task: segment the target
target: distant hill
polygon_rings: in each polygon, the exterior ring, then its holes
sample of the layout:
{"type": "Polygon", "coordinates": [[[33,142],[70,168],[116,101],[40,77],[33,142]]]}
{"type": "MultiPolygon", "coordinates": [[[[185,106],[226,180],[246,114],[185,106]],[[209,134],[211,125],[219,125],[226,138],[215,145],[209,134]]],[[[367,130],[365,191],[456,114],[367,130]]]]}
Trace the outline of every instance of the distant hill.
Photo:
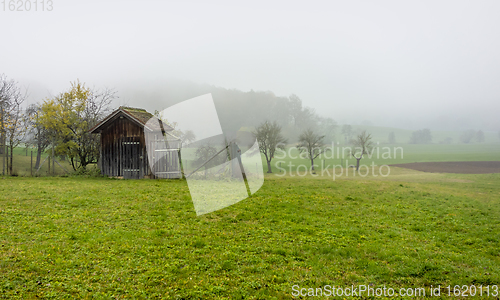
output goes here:
{"type": "MultiPolygon", "coordinates": [[[[321,117],[316,111],[321,112],[321,108],[313,108],[305,106],[300,98],[294,94],[287,97],[279,96],[270,91],[252,91],[245,92],[235,89],[228,89],[211,85],[194,83],[189,81],[175,80],[164,82],[148,82],[143,85],[133,84],[125,84],[116,87],[120,94],[119,105],[130,105],[144,108],[151,112],[162,109],[188,99],[205,94],[211,93],[220,119],[223,130],[236,130],[243,128],[250,130],[265,120],[276,121],[282,126],[285,135],[291,143],[295,142],[300,132],[308,128],[314,128],[319,132],[327,136],[326,141],[344,142],[344,137],[341,133],[341,125],[337,126],[335,130],[331,131],[331,125],[335,123],[331,118],[321,117]]],[[[396,143],[403,144],[409,143],[410,137],[414,130],[366,125],[352,125],[353,129],[358,132],[365,129],[372,134],[374,142],[387,143],[390,132],[395,132],[396,143]]],[[[430,128],[432,136],[432,143],[460,143],[460,136],[463,131],[440,131],[430,128]]],[[[485,143],[499,143],[498,132],[485,132],[485,143]]]]}

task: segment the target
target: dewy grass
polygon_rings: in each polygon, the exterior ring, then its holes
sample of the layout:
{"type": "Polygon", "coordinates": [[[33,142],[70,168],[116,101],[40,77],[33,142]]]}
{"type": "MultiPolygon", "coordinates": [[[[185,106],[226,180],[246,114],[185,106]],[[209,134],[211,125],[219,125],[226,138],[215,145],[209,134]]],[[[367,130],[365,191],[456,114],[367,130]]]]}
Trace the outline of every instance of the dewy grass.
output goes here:
{"type": "Polygon", "coordinates": [[[291,299],[293,285],[304,287],[320,287],[326,284],[340,286],[367,284],[374,286],[408,287],[462,285],[491,285],[500,283],[500,192],[499,175],[441,175],[439,183],[420,180],[408,182],[402,173],[382,180],[361,179],[332,181],[328,178],[279,178],[269,175],[262,189],[248,199],[216,212],[196,217],[185,180],[118,180],[98,178],[0,178],[0,297],[5,299],[16,298],[109,298],[236,299],[291,299]]]}

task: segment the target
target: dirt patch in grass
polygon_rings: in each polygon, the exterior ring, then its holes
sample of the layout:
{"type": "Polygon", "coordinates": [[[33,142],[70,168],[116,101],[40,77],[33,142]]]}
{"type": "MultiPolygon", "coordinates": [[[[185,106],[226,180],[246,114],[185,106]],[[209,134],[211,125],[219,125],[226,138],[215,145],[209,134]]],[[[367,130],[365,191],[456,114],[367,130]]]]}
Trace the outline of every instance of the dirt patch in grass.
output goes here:
{"type": "Polygon", "coordinates": [[[401,164],[395,164],[390,166],[392,166],[416,170],[425,172],[440,173],[449,173],[472,174],[481,174],[496,173],[500,173],[500,161],[469,161],[467,162],[424,162],[401,164]]]}

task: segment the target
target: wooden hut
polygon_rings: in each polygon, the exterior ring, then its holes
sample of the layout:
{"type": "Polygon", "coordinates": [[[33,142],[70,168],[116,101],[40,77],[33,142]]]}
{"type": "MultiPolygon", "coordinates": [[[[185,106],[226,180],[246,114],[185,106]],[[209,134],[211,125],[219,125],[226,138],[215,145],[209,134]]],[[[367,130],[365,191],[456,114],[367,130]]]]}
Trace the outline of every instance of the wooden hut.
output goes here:
{"type": "MultiPolygon", "coordinates": [[[[94,134],[100,134],[100,157],[99,166],[103,175],[114,177],[122,177],[126,179],[155,178],[153,177],[170,178],[176,178],[180,177],[180,166],[177,152],[179,147],[180,141],[177,144],[176,149],[164,149],[166,146],[160,147],[155,144],[148,148],[152,151],[160,151],[171,154],[165,157],[165,154],[154,164],[152,173],[148,157],[154,160],[154,153],[148,155],[146,145],[148,132],[155,133],[159,133],[158,128],[151,128],[151,124],[155,123],[160,125],[162,135],[173,130],[171,127],[156,119],[157,121],[147,123],[155,116],[143,109],[127,107],[122,106],[113,112],[92,128],[90,132],[94,134]],[[153,172],[155,169],[163,172],[153,172]],[[158,173],[159,177],[154,175],[158,173]]],[[[157,143],[163,145],[166,143],[157,143]]],[[[163,136],[160,137],[162,141],[163,136]]]]}

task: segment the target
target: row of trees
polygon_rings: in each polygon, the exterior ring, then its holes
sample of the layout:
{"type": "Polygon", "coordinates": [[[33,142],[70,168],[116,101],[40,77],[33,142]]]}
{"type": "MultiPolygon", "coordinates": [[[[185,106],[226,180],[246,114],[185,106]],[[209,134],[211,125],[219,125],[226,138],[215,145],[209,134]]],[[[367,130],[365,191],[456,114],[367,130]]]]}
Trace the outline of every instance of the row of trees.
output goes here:
{"type": "MultiPolygon", "coordinates": [[[[462,132],[458,140],[462,143],[468,144],[474,142],[481,143],[485,142],[485,135],[482,130],[476,131],[471,129],[466,131],[462,132]]],[[[423,129],[413,132],[410,138],[410,144],[427,144],[432,142],[432,137],[430,129],[423,129]]],[[[439,143],[447,144],[451,144],[452,140],[449,136],[443,140],[439,143]]],[[[392,132],[389,136],[389,143],[394,143],[396,139],[391,139],[391,134],[395,134],[392,132]]],[[[500,139],[500,132],[499,137],[500,139]]]]}
{"type": "MultiPolygon", "coordinates": [[[[68,90],[56,96],[31,105],[23,110],[23,104],[26,99],[27,91],[21,88],[18,83],[4,75],[0,75],[0,153],[4,162],[2,172],[12,172],[14,148],[23,142],[36,147],[37,151],[35,167],[40,167],[42,153],[51,147],[53,155],[68,158],[74,170],[97,162],[99,155],[99,142],[97,137],[88,132],[110,109],[111,102],[117,94],[111,89],[98,90],[89,88],[79,82],[73,82],[68,90]]],[[[243,92],[218,88],[212,91],[215,99],[222,99],[217,108],[221,115],[221,125],[227,128],[256,127],[255,135],[264,149],[277,149],[288,141],[297,142],[297,148],[306,153],[312,163],[324,150],[325,145],[335,141],[336,122],[332,119],[318,116],[313,109],[303,106],[301,99],[295,95],[288,97],[277,97],[269,92],[243,92]],[[256,122],[271,117],[277,120],[271,123],[266,121],[256,122]]],[[[343,125],[341,131],[345,143],[357,145],[369,135],[364,132],[356,132],[351,125],[343,125]]],[[[432,137],[429,128],[412,132],[410,143],[431,143],[432,137]]],[[[463,143],[484,141],[484,133],[480,131],[467,131],[462,134],[461,139],[463,143]]],[[[261,151],[266,157],[270,171],[270,161],[274,155],[274,150],[261,151]]],[[[395,134],[391,132],[388,138],[389,143],[396,143],[395,134]]]]}
{"type": "MultiPolygon", "coordinates": [[[[31,105],[23,110],[22,105],[26,99],[27,91],[21,89],[18,83],[2,75],[0,79],[0,111],[1,115],[0,126],[0,151],[5,159],[8,152],[10,161],[2,166],[9,166],[7,172],[13,174],[13,149],[23,142],[28,146],[35,146],[37,150],[35,168],[40,167],[42,154],[47,151],[51,152],[53,156],[68,159],[73,169],[84,168],[89,164],[96,163],[99,157],[99,142],[97,136],[90,134],[89,130],[108,112],[111,102],[115,97],[115,92],[109,89],[101,90],[91,89],[78,81],[71,84],[70,89],[56,96],[31,105]]],[[[265,124],[272,133],[275,127],[279,127],[280,135],[283,127],[287,137],[293,140],[298,140],[306,148],[305,144],[314,145],[334,141],[337,124],[333,119],[319,117],[312,109],[303,106],[300,98],[293,94],[287,98],[277,97],[268,92],[261,93],[252,91],[244,94],[231,103],[226,103],[225,108],[229,110],[232,106],[240,104],[250,109],[244,110],[240,109],[236,111],[246,113],[247,118],[225,118],[229,123],[247,121],[238,125],[242,127],[252,127],[252,123],[258,118],[260,110],[253,111],[250,107],[263,107],[257,103],[261,100],[269,100],[268,104],[272,106],[268,112],[277,117],[278,121],[265,124]],[[300,128],[312,128],[305,132],[298,134],[300,128]],[[240,100],[248,98],[249,101],[243,105],[240,100]]],[[[319,155],[312,150],[309,154],[313,159],[319,155]]],[[[281,137],[280,142],[287,141],[281,137]]],[[[221,118],[222,126],[225,119],[221,118]]],[[[220,110],[224,116],[224,109],[220,110]]],[[[275,154],[271,153],[269,159],[275,154]]],[[[350,137],[351,131],[347,133],[350,137]]]]}
{"type": "Polygon", "coordinates": [[[109,89],[99,90],[89,88],[78,81],[71,83],[70,89],[52,98],[46,99],[39,103],[31,104],[24,110],[22,105],[26,99],[27,92],[21,88],[17,82],[8,78],[4,75],[0,75],[0,151],[4,160],[4,175],[8,165],[7,172],[13,174],[13,149],[23,142],[27,145],[36,146],[37,150],[35,169],[40,166],[42,153],[51,147],[52,155],[69,159],[73,169],[83,168],[92,163],[96,163],[99,157],[99,139],[88,131],[109,111],[111,102],[115,97],[115,92],[109,89]],[[6,163],[7,153],[10,161],[6,163]]]}
{"type": "MultiPolygon", "coordinates": [[[[265,121],[256,128],[253,133],[259,144],[260,151],[265,157],[268,169],[268,173],[272,173],[271,162],[277,150],[285,150],[285,146],[288,141],[283,135],[281,126],[276,121],[274,122],[265,121]]],[[[298,142],[296,146],[300,153],[304,153],[306,157],[310,160],[311,166],[311,170],[314,171],[314,159],[328,151],[332,151],[325,142],[325,135],[318,134],[318,133],[311,129],[306,129],[299,135],[298,142]]],[[[350,143],[359,151],[355,152],[351,151],[351,155],[356,159],[356,170],[359,170],[360,161],[364,155],[373,149],[374,145],[372,141],[372,136],[365,131],[363,131],[350,140],[350,143]]]]}

